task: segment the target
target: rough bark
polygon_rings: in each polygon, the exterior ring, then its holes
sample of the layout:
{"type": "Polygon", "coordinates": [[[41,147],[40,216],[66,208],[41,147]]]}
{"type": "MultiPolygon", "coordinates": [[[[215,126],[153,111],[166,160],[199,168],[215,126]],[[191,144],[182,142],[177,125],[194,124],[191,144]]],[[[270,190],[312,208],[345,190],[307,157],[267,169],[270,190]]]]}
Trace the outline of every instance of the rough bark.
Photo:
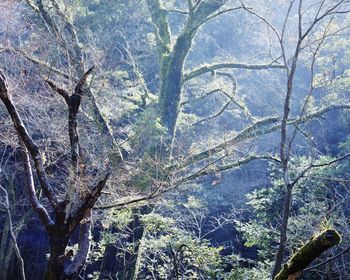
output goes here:
{"type": "Polygon", "coordinates": [[[84,219],[80,221],[78,251],[71,264],[64,269],[64,273],[61,280],[75,279],[83,268],[85,264],[87,258],[90,251],[91,241],[91,209],[87,209],[84,219]]]}
{"type": "Polygon", "coordinates": [[[167,11],[164,9],[160,0],[154,1],[147,0],[147,4],[151,15],[152,21],[155,26],[155,31],[160,57],[160,87],[159,110],[162,123],[167,130],[168,134],[168,140],[166,144],[170,147],[170,152],[176,129],[176,124],[180,110],[180,106],[183,85],[186,81],[208,72],[213,72],[220,69],[229,68],[248,69],[257,70],[273,68],[284,68],[284,66],[273,64],[262,64],[252,65],[240,63],[222,63],[201,67],[191,72],[184,73],[184,65],[188,54],[190,50],[195,36],[200,26],[219,15],[227,1],[216,0],[210,1],[199,1],[195,4],[189,5],[189,8],[187,21],[180,34],[176,39],[173,45],[171,43],[171,35],[168,21],[167,20],[167,11]]]}

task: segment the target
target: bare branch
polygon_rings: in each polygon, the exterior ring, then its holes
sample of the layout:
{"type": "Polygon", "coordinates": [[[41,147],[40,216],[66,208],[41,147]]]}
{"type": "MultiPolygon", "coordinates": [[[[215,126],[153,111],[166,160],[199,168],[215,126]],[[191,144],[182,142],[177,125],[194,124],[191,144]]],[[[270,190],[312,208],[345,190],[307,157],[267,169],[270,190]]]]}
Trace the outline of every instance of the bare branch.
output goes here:
{"type": "Polygon", "coordinates": [[[25,177],[25,181],[24,183],[26,188],[30,203],[31,203],[32,207],[37,214],[39,218],[46,228],[47,229],[48,229],[54,224],[45,208],[40,202],[35,191],[34,183],[31,165],[30,162],[28,153],[26,148],[22,142],[21,140],[21,149],[20,151],[23,162],[24,168],[25,177]]]}
{"type": "Polygon", "coordinates": [[[177,9],[169,9],[168,11],[172,13],[177,13],[187,15],[190,13],[187,11],[185,11],[177,9]]]}
{"type": "Polygon", "coordinates": [[[337,162],[347,158],[350,157],[350,153],[349,153],[325,163],[318,164],[314,164],[312,163],[301,172],[290,184],[292,186],[293,186],[298,183],[299,180],[304,177],[306,173],[310,171],[311,169],[315,168],[328,166],[333,164],[337,162]]]}
{"type": "Polygon", "coordinates": [[[52,81],[48,79],[46,79],[45,82],[56,92],[64,98],[68,105],[69,101],[69,95],[68,91],[62,88],[61,88],[58,86],[52,81]]]}
{"type": "Polygon", "coordinates": [[[20,270],[20,276],[22,280],[26,279],[24,266],[24,262],[19,249],[16,237],[14,232],[13,227],[12,219],[10,209],[8,195],[7,191],[0,184],[0,206],[2,205],[5,209],[6,212],[9,225],[10,236],[12,241],[16,256],[17,256],[19,262],[20,270]]]}
{"type": "Polygon", "coordinates": [[[347,247],[347,248],[335,255],[315,265],[307,268],[303,270],[305,271],[304,272],[306,271],[315,269],[320,267],[338,258],[346,253],[350,251],[350,246],[347,247]]]}
{"type": "Polygon", "coordinates": [[[54,67],[45,62],[33,57],[26,53],[22,50],[10,48],[0,48],[0,53],[5,52],[3,53],[7,53],[18,54],[19,55],[30,62],[31,63],[39,67],[40,68],[47,69],[48,71],[56,74],[67,79],[70,79],[71,77],[70,75],[57,68],[54,67]]]}
{"type": "Polygon", "coordinates": [[[196,102],[206,98],[207,97],[211,95],[216,93],[220,93],[222,90],[219,88],[212,90],[202,95],[197,98],[196,98],[189,100],[182,101],[180,105],[183,106],[188,105],[188,104],[196,102]]]}
{"type": "Polygon", "coordinates": [[[11,99],[9,95],[6,83],[5,76],[0,69],[0,99],[4,104],[12,120],[14,128],[15,128],[18,135],[30,153],[34,161],[37,174],[42,188],[45,194],[54,208],[54,209],[59,210],[59,202],[53,191],[45,172],[41,155],[37,145],[30,136],[19,115],[16,108],[11,99]]]}
{"type": "Polygon", "coordinates": [[[202,25],[207,22],[218,17],[219,16],[226,13],[238,10],[244,8],[240,6],[241,7],[230,8],[219,11],[213,14],[206,18],[206,20],[200,25],[202,25]]]}
{"type": "Polygon", "coordinates": [[[94,68],[94,66],[93,66],[89,68],[83,75],[77,84],[75,88],[75,94],[77,94],[81,95],[82,91],[83,91],[83,87],[86,81],[86,80],[88,77],[92,72],[94,68]]]}
{"type": "Polygon", "coordinates": [[[224,113],[224,112],[231,103],[231,100],[230,100],[226,102],[215,114],[211,115],[208,117],[202,119],[194,123],[193,125],[198,125],[204,122],[214,119],[218,117],[223,113],[224,113]]]}

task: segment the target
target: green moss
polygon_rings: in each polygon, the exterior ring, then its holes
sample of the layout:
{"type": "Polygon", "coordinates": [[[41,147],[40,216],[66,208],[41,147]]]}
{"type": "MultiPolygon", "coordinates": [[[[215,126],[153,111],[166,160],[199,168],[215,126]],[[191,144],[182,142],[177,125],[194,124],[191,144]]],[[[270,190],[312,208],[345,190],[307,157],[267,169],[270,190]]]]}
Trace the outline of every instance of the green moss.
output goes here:
{"type": "Polygon", "coordinates": [[[325,251],[341,242],[341,237],[337,231],[333,229],[327,229],[312,238],[295,253],[290,259],[283,267],[279,274],[273,280],[288,280],[289,276],[293,275],[297,276],[314,260],[318,257],[325,251]]]}

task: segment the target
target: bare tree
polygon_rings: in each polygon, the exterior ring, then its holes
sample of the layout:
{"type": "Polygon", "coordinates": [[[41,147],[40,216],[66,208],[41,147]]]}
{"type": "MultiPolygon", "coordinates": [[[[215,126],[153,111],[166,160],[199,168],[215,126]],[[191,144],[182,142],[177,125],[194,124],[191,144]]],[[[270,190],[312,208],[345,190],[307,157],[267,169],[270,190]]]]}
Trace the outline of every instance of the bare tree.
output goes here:
{"type": "Polygon", "coordinates": [[[268,25],[274,33],[276,37],[281,50],[283,62],[286,70],[286,83],[283,113],[280,128],[281,135],[280,148],[280,157],[285,193],[282,221],[280,231],[280,240],[272,274],[272,279],[276,276],[280,270],[282,265],[285,253],[285,248],[287,239],[288,221],[290,213],[293,186],[311,169],[318,166],[311,162],[310,165],[294,178],[291,178],[290,171],[290,160],[292,153],[293,143],[297,134],[301,131],[299,128],[302,120],[305,115],[307,106],[314,91],[314,67],[320,50],[327,38],[336,34],[340,30],[332,30],[330,27],[336,16],[348,13],[349,9],[346,1],[336,1],[334,2],[322,1],[316,4],[308,5],[301,0],[297,2],[293,0],[289,2],[286,15],[283,22],[282,28],[279,30],[265,18],[243,4],[244,9],[268,25]],[[288,130],[288,119],[290,118],[291,102],[294,91],[295,76],[301,55],[307,48],[311,48],[311,58],[310,67],[311,77],[309,90],[306,98],[293,129],[288,130]],[[291,57],[288,56],[287,40],[290,44],[290,38],[287,38],[287,33],[289,22],[294,8],[297,14],[297,30],[291,57]],[[310,37],[315,36],[316,30],[324,29],[316,39],[310,37]]]}
{"type": "MultiPolygon", "coordinates": [[[[29,135],[17,110],[11,99],[4,74],[0,72],[0,97],[11,117],[23,149],[22,153],[26,179],[26,186],[30,201],[34,210],[35,210],[45,227],[50,240],[50,257],[47,271],[45,275],[45,279],[74,279],[80,272],[84,265],[90,249],[91,214],[91,210],[100,195],[103,188],[109,176],[109,173],[86,193],[81,197],[73,199],[67,191],[67,196],[60,200],[55,193],[47,177],[40,152],[37,145],[29,135]],[[78,225],[80,229],[79,248],[71,263],[66,268],[60,260],[66,253],[65,250],[70,237],[78,225]],[[32,158],[34,162],[36,173],[39,179],[41,187],[53,210],[55,220],[52,219],[49,213],[44,206],[40,203],[34,188],[34,182],[29,154],[32,158]],[[70,203],[76,203],[72,211],[72,207],[67,207],[70,203]]],[[[79,107],[83,87],[88,76],[92,72],[92,68],[87,71],[76,85],[75,91],[71,96],[67,93],[57,89],[57,92],[62,95],[65,99],[69,108],[69,134],[71,142],[71,151],[72,163],[74,168],[78,161],[77,153],[78,137],[76,133],[76,124],[75,120],[79,107]]],[[[76,169],[72,172],[77,175],[76,169]]]]}

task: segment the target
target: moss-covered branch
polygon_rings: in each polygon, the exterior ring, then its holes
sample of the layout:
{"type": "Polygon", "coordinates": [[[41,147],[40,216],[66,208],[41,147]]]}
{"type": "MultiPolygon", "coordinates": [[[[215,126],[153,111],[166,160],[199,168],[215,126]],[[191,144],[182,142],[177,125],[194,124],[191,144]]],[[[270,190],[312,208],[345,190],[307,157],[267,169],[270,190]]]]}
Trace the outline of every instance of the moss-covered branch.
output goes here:
{"type": "MultiPolygon", "coordinates": [[[[230,139],[218,145],[203,151],[188,158],[186,164],[182,165],[185,166],[194,163],[226,150],[227,148],[246,140],[263,135],[270,133],[277,130],[281,127],[280,120],[280,116],[275,116],[271,117],[267,117],[256,121],[252,124],[241,131],[230,139]]],[[[350,104],[332,104],[314,112],[306,115],[301,118],[294,119],[290,119],[287,123],[288,125],[292,125],[298,122],[300,123],[304,123],[313,119],[320,117],[326,113],[333,110],[350,109],[350,104]]]]}
{"type": "Polygon", "coordinates": [[[322,232],[318,235],[314,237],[299,249],[290,259],[283,267],[281,271],[275,276],[274,280],[293,280],[298,278],[303,270],[314,260],[320,256],[323,252],[336,245],[340,243],[341,238],[338,232],[332,229],[330,229],[322,232]]]}
{"type": "Polygon", "coordinates": [[[209,163],[204,167],[185,177],[183,177],[176,181],[176,185],[180,185],[184,183],[189,182],[198,178],[208,175],[213,174],[243,166],[244,165],[256,160],[266,160],[275,162],[279,162],[281,161],[277,158],[270,155],[250,155],[246,157],[231,163],[222,165],[214,166],[216,162],[223,158],[219,158],[219,160],[214,160],[213,162],[209,163]]]}
{"type": "Polygon", "coordinates": [[[221,63],[209,65],[205,65],[185,74],[184,77],[184,81],[186,81],[207,73],[212,73],[217,70],[222,69],[241,69],[254,70],[275,69],[281,69],[285,68],[283,65],[279,64],[250,64],[238,63],[230,62],[228,63],[221,63]]]}

